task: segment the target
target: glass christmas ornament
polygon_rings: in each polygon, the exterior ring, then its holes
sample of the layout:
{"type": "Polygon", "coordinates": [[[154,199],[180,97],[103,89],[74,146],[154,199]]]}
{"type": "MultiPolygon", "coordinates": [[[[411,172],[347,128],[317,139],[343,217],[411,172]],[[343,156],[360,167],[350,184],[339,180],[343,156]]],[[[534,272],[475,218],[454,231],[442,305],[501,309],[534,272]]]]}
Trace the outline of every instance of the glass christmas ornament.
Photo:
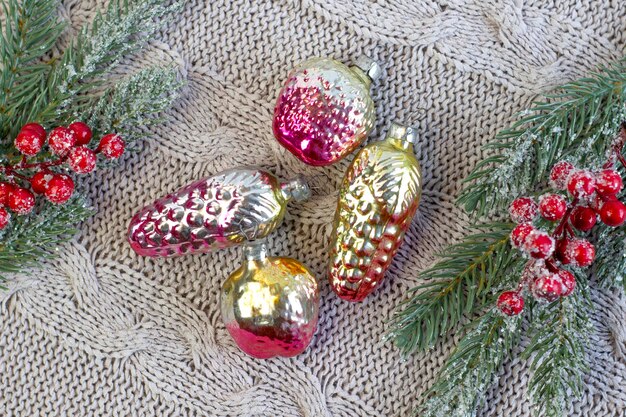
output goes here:
{"type": "Polygon", "coordinates": [[[276,139],[293,154],[305,163],[316,166],[330,165],[350,154],[363,142],[373,128],[375,120],[375,109],[370,93],[371,82],[380,76],[381,70],[377,63],[365,56],[356,61],[356,66],[349,67],[338,61],[328,58],[313,58],[302,63],[291,72],[277,99],[274,113],[273,128],[276,139]]]}
{"type": "Polygon", "coordinates": [[[265,243],[257,241],[246,246],[243,265],[231,274],[222,287],[221,302],[221,313],[226,328],[241,350],[254,357],[264,359],[276,356],[291,357],[303,352],[310,343],[317,325],[319,308],[319,295],[317,281],[308,269],[302,264],[294,259],[282,257],[268,257],[265,243]]]}
{"type": "Polygon", "coordinates": [[[156,257],[181,255],[189,253],[202,253],[233,246],[248,241],[265,237],[271,233],[281,222],[285,213],[287,203],[292,199],[300,201],[309,197],[310,193],[308,185],[301,176],[282,184],[273,174],[258,168],[234,168],[192,183],[144,208],[132,218],[128,232],[128,239],[133,249],[140,255],[156,257]]]}
{"type": "Polygon", "coordinates": [[[369,144],[358,153],[345,175],[340,191],[334,223],[334,232],[330,246],[330,259],[329,278],[332,289],[341,298],[350,301],[361,301],[379,285],[395,254],[398,249],[418,207],[422,184],[420,167],[414,155],[413,145],[416,138],[414,129],[393,124],[384,140],[369,144]]]}

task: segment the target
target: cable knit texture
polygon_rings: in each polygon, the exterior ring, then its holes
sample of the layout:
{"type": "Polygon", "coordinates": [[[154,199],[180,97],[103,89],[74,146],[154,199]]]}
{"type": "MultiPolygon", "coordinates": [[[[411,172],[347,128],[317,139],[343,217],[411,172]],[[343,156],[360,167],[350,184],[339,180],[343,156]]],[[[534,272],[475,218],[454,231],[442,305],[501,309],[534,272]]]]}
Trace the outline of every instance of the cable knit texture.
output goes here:
{"type": "MultiPolygon", "coordinates": [[[[407,416],[418,403],[418,395],[428,388],[460,335],[453,335],[428,351],[403,360],[393,345],[381,341],[389,315],[417,281],[417,273],[435,260],[435,254],[467,233],[468,218],[453,204],[465,175],[484,156],[479,147],[510,123],[514,113],[528,107],[538,93],[580,76],[625,54],[626,16],[622,0],[254,0],[188,0],[184,10],[144,48],[121,65],[120,72],[127,74],[154,63],[173,62],[187,82],[183,97],[169,113],[169,121],[152,132],[139,153],[125,156],[120,167],[101,171],[81,182],[99,213],[81,226],[81,233],[38,270],[12,276],[7,291],[0,294],[0,416],[407,416]],[[361,54],[368,54],[382,64],[383,76],[373,87],[378,119],[372,138],[380,137],[391,120],[414,125],[420,130],[416,151],[423,168],[425,189],[419,212],[381,288],[360,305],[343,302],[331,293],[325,274],[337,189],[349,160],[322,169],[305,166],[274,141],[271,127],[272,109],[280,86],[292,66],[312,56],[330,56],[348,63],[361,54]],[[240,249],[174,259],[145,259],[134,255],[124,237],[130,217],[143,205],[196,179],[239,165],[260,165],[285,178],[304,172],[315,191],[312,200],[292,204],[283,226],[268,240],[274,254],[295,257],[310,267],[321,281],[320,325],[309,350],[294,359],[255,360],[238,351],[219,318],[219,286],[239,264],[240,249]]],[[[588,353],[591,366],[582,398],[574,401],[568,416],[624,417],[626,405],[626,300],[616,292],[592,290],[594,328],[588,353]]],[[[480,416],[530,416],[525,387],[529,378],[528,363],[515,358],[507,363],[495,382],[480,416]]],[[[98,0],[65,0],[59,13],[69,21],[63,44],[105,4],[98,0]]]]}

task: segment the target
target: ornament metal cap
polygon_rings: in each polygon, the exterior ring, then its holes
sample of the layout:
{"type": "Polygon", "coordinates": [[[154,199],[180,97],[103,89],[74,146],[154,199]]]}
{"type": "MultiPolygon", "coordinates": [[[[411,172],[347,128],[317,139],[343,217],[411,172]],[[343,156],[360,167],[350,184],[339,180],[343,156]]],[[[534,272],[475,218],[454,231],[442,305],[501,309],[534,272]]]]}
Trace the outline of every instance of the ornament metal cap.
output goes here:
{"type": "Polygon", "coordinates": [[[376,61],[366,55],[362,55],[357,58],[355,62],[355,66],[362,70],[371,80],[373,82],[380,78],[382,74],[382,69],[376,61]]]}
{"type": "Polygon", "coordinates": [[[402,125],[392,122],[389,128],[387,135],[388,138],[393,138],[415,144],[417,139],[417,133],[415,128],[402,125]]]}
{"type": "Polygon", "coordinates": [[[281,184],[281,189],[283,193],[287,199],[293,199],[298,202],[306,200],[310,198],[311,192],[306,180],[304,176],[298,174],[298,176],[286,182],[281,184]]]}

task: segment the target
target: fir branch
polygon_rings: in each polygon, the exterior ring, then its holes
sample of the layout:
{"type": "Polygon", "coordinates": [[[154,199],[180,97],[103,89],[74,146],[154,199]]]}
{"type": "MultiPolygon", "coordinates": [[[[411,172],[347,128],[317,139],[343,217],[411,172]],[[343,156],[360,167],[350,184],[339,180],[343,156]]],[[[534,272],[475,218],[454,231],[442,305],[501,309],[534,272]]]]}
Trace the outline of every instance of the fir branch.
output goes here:
{"type": "Polygon", "coordinates": [[[510,276],[517,276],[511,272],[520,270],[525,262],[519,251],[510,250],[509,237],[513,225],[502,223],[492,223],[478,227],[479,232],[469,236],[461,243],[451,246],[441,256],[441,260],[432,267],[420,274],[419,278],[426,282],[411,290],[414,296],[402,303],[392,318],[392,325],[388,335],[405,354],[415,350],[423,350],[433,345],[437,339],[450,331],[466,316],[480,310],[494,302],[494,290],[510,276]]]}
{"type": "Polygon", "coordinates": [[[46,92],[32,103],[31,111],[20,120],[17,124],[26,120],[36,120],[42,123],[53,121],[58,124],[69,121],[74,113],[74,107],[91,101],[91,97],[85,97],[85,93],[92,93],[100,88],[104,77],[114,69],[123,58],[140,48],[149,38],[156,31],[172,16],[181,9],[182,2],[178,1],[171,4],[165,0],[115,0],[110,3],[106,14],[98,13],[91,26],[85,26],[78,36],[66,50],[63,55],[55,64],[48,77],[46,92]]]}
{"type": "Polygon", "coordinates": [[[479,408],[483,405],[486,391],[494,383],[495,376],[500,369],[505,359],[511,354],[513,347],[517,345],[520,337],[521,317],[506,317],[500,313],[496,309],[492,309],[483,316],[473,322],[469,330],[461,340],[439,374],[435,383],[424,395],[427,399],[415,412],[422,417],[475,417],[479,408]]]}
{"type": "Polygon", "coordinates": [[[611,141],[605,139],[615,136],[622,120],[626,117],[626,58],[593,74],[589,77],[568,83],[559,88],[557,94],[545,96],[546,101],[535,103],[534,107],[520,115],[521,119],[510,128],[499,132],[494,141],[483,148],[488,152],[496,154],[480,162],[465,181],[466,185],[458,200],[462,206],[478,218],[506,208],[511,198],[533,191],[534,187],[545,183],[546,174],[557,161],[565,158],[588,165],[600,165],[610,148],[611,141]]]}
{"type": "Polygon", "coordinates": [[[14,121],[35,98],[40,94],[45,77],[51,67],[41,60],[54,45],[64,28],[57,18],[56,11],[59,0],[5,0],[2,4],[5,19],[4,24],[0,30],[0,62],[2,66],[0,73],[0,84],[4,90],[0,97],[0,138],[4,139],[13,135],[19,127],[14,121]]]}
{"type": "Polygon", "coordinates": [[[621,289],[626,293],[626,228],[622,227],[617,228],[600,225],[600,231],[598,235],[598,241],[603,243],[597,246],[597,252],[596,257],[598,260],[595,266],[594,272],[600,284],[606,287],[616,287],[621,289]]]}
{"type": "Polygon", "coordinates": [[[87,205],[85,199],[79,196],[73,196],[67,203],[60,205],[54,205],[47,203],[42,204],[35,214],[24,216],[13,216],[10,227],[0,231],[0,277],[5,273],[18,272],[24,269],[38,264],[38,260],[47,255],[51,254],[57,245],[71,238],[77,231],[78,224],[93,214],[92,210],[87,205]]]}
{"type": "Polygon", "coordinates": [[[530,331],[531,341],[523,353],[521,358],[528,359],[532,358],[531,367],[533,374],[529,382],[529,390],[534,402],[534,415],[544,417],[562,417],[571,396],[580,397],[583,386],[583,376],[588,370],[585,354],[585,347],[587,343],[591,325],[587,313],[590,306],[584,296],[583,292],[578,289],[570,296],[561,298],[551,304],[539,307],[539,312],[530,331]]]}
{"type": "Polygon", "coordinates": [[[125,142],[130,143],[139,136],[139,127],[144,128],[164,121],[158,114],[170,107],[179,96],[183,83],[178,80],[176,68],[148,67],[119,81],[113,86],[108,89],[90,105],[77,111],[76,118],[87,122],[95,132],[105,133],[109,131],[123,131],[125,142]]]}

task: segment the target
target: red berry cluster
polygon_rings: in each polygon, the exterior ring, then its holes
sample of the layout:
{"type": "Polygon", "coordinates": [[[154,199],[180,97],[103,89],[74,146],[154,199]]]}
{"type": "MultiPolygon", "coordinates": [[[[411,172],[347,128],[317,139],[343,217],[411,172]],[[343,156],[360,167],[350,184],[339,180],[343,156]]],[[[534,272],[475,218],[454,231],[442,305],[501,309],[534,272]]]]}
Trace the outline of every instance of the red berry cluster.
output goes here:
{"type": "Polygon", "coordinates": [[[581,232],[588,232],[596,225],[598,216],[603,223],[612,227],[622,226],[626,220],[626,206],[616,197],[623,187],[621,175],[608,164],[598,172],[577,169],[569,162],[561,161],[552,168],[550,175],[550,183],[556,192],[542,195],[537,201],[529,197],[521,197],[512,202],[509,208],[509,213],[513,221],[517,223],[510,236],[512,245],[527,254],[530,259],[526,266],[517,289],[503,292],[498,299],[497,305],[504,314],[517,315],[523,310],[524,302],[522,293],[527,287],[535,298],[551,301],[572,294],[576,282],[573,274],[557,265],[571,265],[585,267],[591,265],[595,257],[595,246],[587,240],[576,236],[575,229],[581,232]],[[538,228],[532,223],[540,217],[551,222],[558,222],[552,233],[538,228]],[[570,196],[570,201],[566,200],[566,195],[570,196]]]}
{"type": "Polygon", "coordinates": [[[69,175],[52,170],[66,163],[73,172],[80,174],[91,173],[96,167],[97,155],[101,154],[110,159],[121,157],[126,143],[117,134],[108,134],[102,137],[96,149],[92,150],[89,146],[93,136],[92,130],[86,123],[75,122],[66,127],[56,127],[48,134],[40,124],[30,123],[23,126],[15,139],[14,146],[23,156],[19,163],[11,165],[0,165],[0,176],[5,177],[5,181],[0,181],[0,230],[7,226],[12,212],[18,215],[25,215],[33,210],[35,203],[35,194],[43,194],[48,201],[57,204],[62,204],[70,198],[74,191],[74,182],[69,175]],[[28,159],[39,155],[46,144],[52,157],[48,161],[29,163],[28,159]]]}

